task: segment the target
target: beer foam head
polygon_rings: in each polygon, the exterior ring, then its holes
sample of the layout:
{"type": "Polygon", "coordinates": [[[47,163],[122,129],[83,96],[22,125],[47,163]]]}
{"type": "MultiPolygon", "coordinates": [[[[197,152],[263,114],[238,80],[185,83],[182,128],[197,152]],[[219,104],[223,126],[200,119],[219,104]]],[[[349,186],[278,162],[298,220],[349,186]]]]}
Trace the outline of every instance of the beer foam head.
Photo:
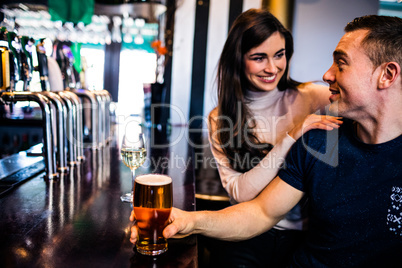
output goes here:
{"type": "Polygon", "coordinates": [[[156,174],[147,174],[145,175],[141,175],[136,177],[135,180],[138,183],[145,185],[158,186],[165,185],[171,183],[172,183],[172,178],[166,175],[156,174]]]}

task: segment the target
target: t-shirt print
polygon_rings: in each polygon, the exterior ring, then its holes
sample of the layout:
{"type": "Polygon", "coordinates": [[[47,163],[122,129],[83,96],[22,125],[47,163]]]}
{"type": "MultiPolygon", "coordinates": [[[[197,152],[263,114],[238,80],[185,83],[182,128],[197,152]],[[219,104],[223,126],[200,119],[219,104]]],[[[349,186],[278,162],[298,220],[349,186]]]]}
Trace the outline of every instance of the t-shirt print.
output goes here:
{"type": "Polygon", "coordinates": [[[387,220],[387,224],[389,228],[389,232],[390,231],[396,235],[402,237],[402,187],[399,187],[393,186],[392,189],[390,196],[390,204],[388,210],[387,220]]]}

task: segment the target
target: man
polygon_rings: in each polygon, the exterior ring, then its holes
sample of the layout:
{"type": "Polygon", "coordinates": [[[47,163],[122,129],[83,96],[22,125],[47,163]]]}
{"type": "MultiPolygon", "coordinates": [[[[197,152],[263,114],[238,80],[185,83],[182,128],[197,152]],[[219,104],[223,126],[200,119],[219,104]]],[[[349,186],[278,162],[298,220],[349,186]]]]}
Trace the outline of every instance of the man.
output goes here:
{"type": "MultiPolygon", "coordinates": [[[[185,236],[191,234],[201,234],[221,239],[234,241],[250,238],[270,229],[277,222],[306,195],[308,199],[309,223],[309,231],[306,243],[294,256],[292,265],[304,267],[377,267],[401,266],[402,242],[402,81],[401,73],[402,57],[402,19],[398,18],[372,15],[355,19],[345,27],[345,34],[341,39],[333,54],[334,63],[322,78],[330,85],[331,97],[331,111],[347,118],[339,130],[339,135],[335,138],[321,130],[310,131],[297,141],[291,150],[286,160],[286,168],[282,169],[274,180],[254,200],[236,205],[220,211],[183,212],[174,208],[171,215],[172,223],[165,228],[164,234],[167,238],[185,236]]],[[[136,243],[136,228],[132,228],[131,242],[136,243]]]]}

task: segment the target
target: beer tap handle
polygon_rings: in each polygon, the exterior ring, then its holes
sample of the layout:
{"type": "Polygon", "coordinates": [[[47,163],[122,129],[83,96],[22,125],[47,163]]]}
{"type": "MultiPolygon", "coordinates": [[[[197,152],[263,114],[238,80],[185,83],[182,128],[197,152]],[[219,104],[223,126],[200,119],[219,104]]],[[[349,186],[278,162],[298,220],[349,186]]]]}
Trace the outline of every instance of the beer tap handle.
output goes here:
{"type": "Polygon", "coordinates": [[[42,91],[50,91],[50,88],[48,79],[49,73],[48,68],[48,64],[46,52],[44,45],[45,40],[43,37],[39,42],[36,47],[37,56],[38,60],[38,69],[40,76],[40,80],[42,91]]]}

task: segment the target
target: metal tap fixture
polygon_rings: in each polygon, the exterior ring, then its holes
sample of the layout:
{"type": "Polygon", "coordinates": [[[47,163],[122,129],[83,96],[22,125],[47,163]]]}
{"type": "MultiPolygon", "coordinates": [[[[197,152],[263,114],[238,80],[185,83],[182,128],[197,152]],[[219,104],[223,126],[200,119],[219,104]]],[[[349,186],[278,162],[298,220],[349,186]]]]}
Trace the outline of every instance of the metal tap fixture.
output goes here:
{"type": "Polygon", "coordinates": [[[71,91],[82,99],[83,106],[82,107],[83,118],[89,118],[90,122],[85,121],[85,125],[87,125],[89,129],[90,134],[88,134],[91,143],[91,147],[94,149],[98,148],[99,144],[98,143],[98,134],[99,130],[98,125],[100,123],[102,116],[98,109],[99,103],[93,91],[88,90],[84,89],[76,89],[71,91]],[[85,116],[89,111],[89,117],[85,116]]]}
{"type": "Polygon", "coordinates": [[[47,97],[37,92],[0,92],[0,100],[5,103],[15,103],[21,101],[32,101],[38,103],[41,109],[42,113],[42,122],[44,143],[43,145],[45,164],[46,178],[50,179],[54,179],[58,177],[58,174],[56,170],[56,156],[54,148],[53,136],[54,130],[53,132],[54,119],[51,113],[51,100],[47,97]]]}
{"type": "Polygon", "coordinates": [[[55,108],[56,126],[56,149],[57,147],[56,155],[56,159],[57,169],[59,173],[67,173],[69,169],[67,161],[67,150],[66,141],[67,137],[64,133],[67,121],[67,109],[66,105],[61,97],[53,92],[43,91],[39,93],[50,99],[50,101],[54,104],[55,108]]]}
{"type": "Polygon", "coordinates": [[[67,117],[65,122],[66,130],[65,135],[66,133],[66,144],[68,164],[72,166],[76,165],[78,163],[77,150],[74,142],[75,140],[75,136],[74,129],[76,129],[75,125],[77,124],[77,108],[70,95],[65,93],[64,91],[60,91],[62,92],[58,92],[58,94],[61,98],[65,104],[67,117]]]}
{"type": "Polygon", "coordinates": [[[68,147],[70,151],[69,154],[69,161],[70,165],[75,165],[80,163],[80,162],[85,160],[84,151],[83,137],[82,118],[82,104],[80,98],[74,93],[68,90],[63,91],[58,93],[64,100],[66,103],[66,99],[70,102],[71,106],[68,112],[72,118],[71,122],[67,121],[70,123],[67,128],[71,135],[67,136],[69,146],[68,147]]]}
{"type": "Polygon", "coordinates": [[[83,131],[83,111],[82,102],[81,100],[76,94],[69,90],[65,90],[64,92],[70,96],[71,100],[75,103],[77,111],[77,118],[74,131],[75,135],[74,144],[77,150],[77,159],[80,163],[81,162],[85,160],[84,152],[83,131]]]}

